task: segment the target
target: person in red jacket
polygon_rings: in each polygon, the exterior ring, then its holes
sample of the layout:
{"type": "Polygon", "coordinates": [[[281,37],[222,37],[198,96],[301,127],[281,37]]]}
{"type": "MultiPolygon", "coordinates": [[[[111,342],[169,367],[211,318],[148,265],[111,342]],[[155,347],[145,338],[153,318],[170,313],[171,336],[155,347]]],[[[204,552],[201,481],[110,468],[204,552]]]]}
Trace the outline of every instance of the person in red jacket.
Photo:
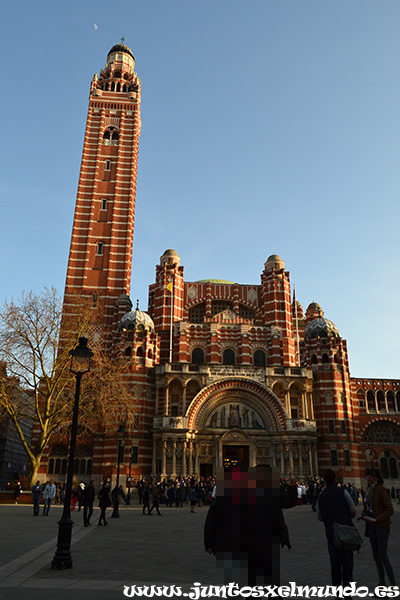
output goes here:
{"type": "Polygon", "coordinates": [[[390,530],[390,517],[394,512],[391,498],[388,491],[383,485],[383,480],[378,469],[373,468],[366,471],[366,477],[368,485],[365,500],[365,511],[362,518],[369,525],[368,529],[372,553],[377,568],[379,580],[379,585],[385,585],[385,571],[391,585],[396,585],[393,569],[388,557],[388,541],[390,530]]]}

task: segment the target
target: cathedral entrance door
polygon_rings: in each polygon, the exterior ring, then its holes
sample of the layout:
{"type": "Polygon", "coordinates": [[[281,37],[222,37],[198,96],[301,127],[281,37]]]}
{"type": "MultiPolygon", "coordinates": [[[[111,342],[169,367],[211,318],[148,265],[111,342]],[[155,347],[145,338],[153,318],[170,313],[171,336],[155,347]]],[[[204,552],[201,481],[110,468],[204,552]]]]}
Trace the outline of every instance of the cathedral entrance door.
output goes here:
{"type": "Polygon", "coordinates": [[[228,469],[234,467],[238,467],[242,471],[247,471],[249,467],[249,446],[229,445],[223,445],[223,466],[228,469]]]}

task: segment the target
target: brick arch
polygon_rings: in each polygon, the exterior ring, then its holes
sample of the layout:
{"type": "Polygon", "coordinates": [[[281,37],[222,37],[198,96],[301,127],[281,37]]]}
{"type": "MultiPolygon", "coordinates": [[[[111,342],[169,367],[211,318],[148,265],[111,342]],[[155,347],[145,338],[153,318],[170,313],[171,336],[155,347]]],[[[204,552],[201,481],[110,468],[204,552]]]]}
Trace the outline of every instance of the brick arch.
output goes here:
{"type": "Polygon", "coordinates": [[[263,420],[264,427],[270,431],[286,431],[287,427],[286,422],[288,417],[280,401],[272,391],[266,387],[252,380],[239,377],[230,377],[212,383],[201,390],[195,397],[189,406],[186,413],[188,420],[188,428],[200,430],[204,428],[208,418],[213,410],[219,406],[230,401],[240,401],[247,404],[255,410],[263,420]]]}
{"type": "MultiPolygon", "coordinates": [[[[365,441],[364,437],[370,429],[370,428],[381,424],[385,424],[394,425],[396,429],[400,432],[400,426],[398,422],[398,419],[389,417],[385,418],[379,415],[379,418],[371,419],[361,428],[360,432],[360,436],[362,445],[370,446],[374,444],[369,442],[370,441],[365,441]]],[[[383,441],[382,443],[375,444],[376,445],[384,446],[386,445],[383,441]]]]}

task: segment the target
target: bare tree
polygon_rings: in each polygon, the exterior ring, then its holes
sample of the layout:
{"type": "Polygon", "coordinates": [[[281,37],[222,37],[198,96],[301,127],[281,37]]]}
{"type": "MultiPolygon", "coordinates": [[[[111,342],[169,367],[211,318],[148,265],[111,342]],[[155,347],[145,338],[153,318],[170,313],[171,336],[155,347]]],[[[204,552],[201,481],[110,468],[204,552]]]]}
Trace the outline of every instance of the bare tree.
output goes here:
{"type": "MultiPolygon", "coordinates": [[[[91,338],[97,323],[101,321],[101,309],[91,310],[85,299],[77,297],[73,316],[62,317],[61,301],[55,289],[46,289],[40,294],[28,293],[23,295],[19,301],[6,302],[0,312],[0,358],[5,368],[0,370],[0,409],[11,419],[29,459],[29,482],[35,482],[43,453],[50,440],[67,439],[71,420],[74,385],[74,376],[69,372],[70,362],[69,350],[75,347],[81,335],[91,338]],[[24,434],[26,419],[34,420],[32,441],[24,434]]],[[[111,361],[106,345],[99,338],[95,344],[95,355],[91,372],[85,376],[80,413],[81,431],[113,431],[122,418],[127,423],[133,419],[134,408],[129,390],[125,361],[111,361]]]]}

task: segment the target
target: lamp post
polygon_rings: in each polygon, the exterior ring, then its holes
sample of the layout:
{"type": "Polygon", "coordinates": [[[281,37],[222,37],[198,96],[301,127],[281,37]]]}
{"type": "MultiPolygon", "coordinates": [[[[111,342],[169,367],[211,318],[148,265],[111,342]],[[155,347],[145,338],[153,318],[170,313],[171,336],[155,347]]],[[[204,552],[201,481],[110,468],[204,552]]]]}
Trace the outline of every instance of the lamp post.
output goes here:
{"type": "Polygon", "coordinates": [[[63,513],[61,518],[58,522],[59,528],[58,533],[57,548],[51,566],[52,569],[72,568],[71,544],[72,528],[74,522],[71,518],[70,508],[76,443],[81,379],[84,374],[90,371],[90,360],[94,353],[87,346],[88,338],[80,337],[78,346],[69,352],[71,359],[70,371],[76,375],[76,382],[70,445],[67,475],[63,513]]]}
{"type": "Polygon", "coordinates": [[[117,473],[117,477],[114,497],[113,500],[114,504],[113,505],[113,512],[110,518],[119,518],[119,479],[120,471],[121,455],[122,443],[124,439],[125,435],[125,427],[121,424],[118,429],[116,433],[116,438],[118,442],[118,450],[117,473]]]}
{"type": "Polygon", "coordinates": [[[131,501],[131,496],[130,492],[131,486],[131,477],[132,459],[132,449],[131,447],[130,456],[129,469],[128,484],[127,503],[127,505],[130,505],[131,501]]]}

